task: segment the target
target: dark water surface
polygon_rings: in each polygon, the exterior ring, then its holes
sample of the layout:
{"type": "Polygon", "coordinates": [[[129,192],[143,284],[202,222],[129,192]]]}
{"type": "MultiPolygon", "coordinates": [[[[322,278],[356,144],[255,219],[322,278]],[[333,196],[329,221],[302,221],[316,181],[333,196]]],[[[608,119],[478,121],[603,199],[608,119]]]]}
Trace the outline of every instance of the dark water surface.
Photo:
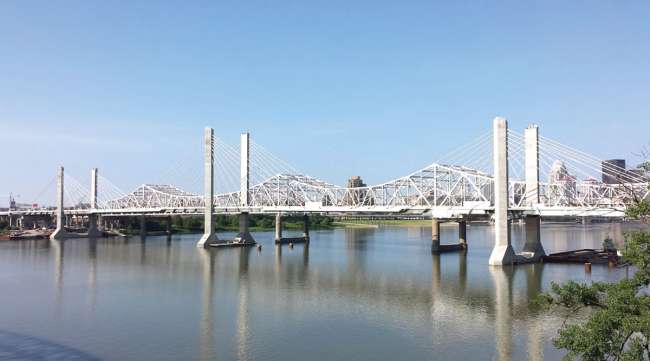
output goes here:
{"type": "MultiPolygon", "coordinates": [[[[122,239],[10,242],[0,242],[0,360],[414,360],[558,359],[564,354],[550,344],[562,320],[560,314],[540,314],[529,301],[552,281],[581,280],[615,280],[626,276],[627,270],[594,265],[592,275],[585,275],[583,265],[544,264],[494,268],[487,265],[492,243],[492,227],[472,224],[468,227],[469,252],[431,256],[430,227],[394,227],[339,229],[313,232],[310,246],[274,247],[271,232],[253,234],[264,249],[196,249],[197,235],[122,239]]],[[[570,225],[543,224],[542,237],[547,252],[599,247],[606,236],[619,240],[630,226],[618,224],[570,225]]],[[[452,224],[442,225],[443,244],[457,237],[457,228],[452,224]]],[[[522,248],[522,225],[513,225],[514,250],[522,248]]]]}

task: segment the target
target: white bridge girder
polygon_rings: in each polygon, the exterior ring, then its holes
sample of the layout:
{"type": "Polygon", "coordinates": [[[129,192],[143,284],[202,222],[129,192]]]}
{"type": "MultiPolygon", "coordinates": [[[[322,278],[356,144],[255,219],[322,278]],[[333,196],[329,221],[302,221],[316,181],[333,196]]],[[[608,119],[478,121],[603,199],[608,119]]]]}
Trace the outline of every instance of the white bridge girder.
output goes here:
{"type": "MultiPolygon", "coordinates": [[[[238,212],[261,213],[288,212],[293,213],[309,212],[324,213],[413,213],[419,214],[430,212],[447,215],[484,214],[493,210],[493,176],[467,167],[435,163],[407,176],[374,186],[351,188],[340,187],[305,175],[289,174],[279,174],[249,188],[249,207],[241,207],[239,191],[214,195],[215,213],[234,213],[238,212]]],[[[525,181],[510,181],[509,202],[510,209],[544,215],[571,216],[590,215],[622,217],[628,205],[632,204],[635,196],[639,199],[649,199],[650,193],[646,183],[628,184],[604,184],[591,181],[553,184],[539,182],[540,201],[538,205],[525,206],[526,185],[525,181]]],[[[144,184],[128,195],[99,205],[97,211],[101,213],[141,213],[150,210],[152,214],[164,209],[166,213],[202,213],[204,205],[203,197],[170,185],[154,185],[144,184]]]]}

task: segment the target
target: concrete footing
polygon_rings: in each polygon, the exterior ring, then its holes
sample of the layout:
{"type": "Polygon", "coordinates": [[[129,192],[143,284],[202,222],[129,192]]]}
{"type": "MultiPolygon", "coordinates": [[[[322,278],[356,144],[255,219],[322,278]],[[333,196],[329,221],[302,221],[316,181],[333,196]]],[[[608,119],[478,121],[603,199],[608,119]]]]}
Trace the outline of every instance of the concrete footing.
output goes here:
{"type": "Polygon", "coordinates": [[[56,228],[54,232],[50,235],[50,240],[62,240],[67,237],[67,233],[64,227],[64,220],[65,216],[64,211],[64,168],[60,166],[60,168],[57,180],[57,199],[56,222],[56,228]]]}
{"type": "Polygon", "coordinates": [[[536,215],[527,215],[525,218],[525,234],[526,240],[523,251],[522,253],[518,254],[518,261],[521,261],[520,257],[522,257],[529,262],[538,262],[546,255],[541,240],[541,217],[536,215]]]}
{"type": "Polygon", "coordinates": [[[236,243],[244,243],[253,245],[257,244],[252,235],[249,233],[249,213],[240,213],[239,216],[239,233],[235,238],[233,242],[236,243]]]}
{"type": "Polygon", "coordinates": [[[281,213],[276,213],[275,230],[275,244],[280,244],[309,243],[309,220],[307,215],[304,215],[303,222],[304,222],[303,235],[302,237],[290,237],[286,238],[282,236],[282,217],[281,213]]]}
{"type": "Polygon", "coordinates": [[[103,237],[103,233],[100,229],[99,231],[98,222],[98,215],[94,214],[90,214],[88,217],[88,237],[92,237],[93,238],[98,237],[103,237]]]}
{"type": "Polygon", "coordinates": [[[432,220],[432,244],[431,249],[432,253],[436,254],[450,252],[462,251],[467,249],[466,225],[466,221],[458,221],[459,229],[459,242],[455,244],[440,244],[440,220],[434,217],[432,220]]]}

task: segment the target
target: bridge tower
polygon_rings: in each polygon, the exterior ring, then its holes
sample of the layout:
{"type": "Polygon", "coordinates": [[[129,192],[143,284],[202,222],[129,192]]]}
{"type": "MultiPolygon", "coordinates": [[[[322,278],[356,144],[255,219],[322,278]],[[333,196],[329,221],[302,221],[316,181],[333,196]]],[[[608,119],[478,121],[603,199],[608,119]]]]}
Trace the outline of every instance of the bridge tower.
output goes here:
{"type": "Polygon", "coordinates": [[[90,193],[91,191],[90,202],[91,212],[88,216],[88,237],[99,237],[104,234],[98,229],[98,215],[96,212],[97,208],[98,190],[98,169],[94,167],[91,171],[91,182],[90,193]]]}
{"type": "Polygon", "coordinates": [[[214,207],[213,203],[214,189],[214,143],[213,139],[214,131],[212,128],[206,127],[204,133],[204,201],[205,205],[204,216],[204,234],[198,242],[197,247],[204,247],[212,243],[215,243],[219,241],[214,229],[214,218],[213,213],[214,207]]]}
{"type": "MultiPolygon", "coordinates": [[[[526,180],[525,191],[525,205],[532,208],[537,207],[540,201],[539,192],[539,130],[536,125],[530,124],[524,133],[525,143],[525,176],[526,180]]],[[[546,254],[541,241],[541,217],[537,214],[527,214],[525,220],[525,232],[526,240],[522,255],[530,261],[537,261],[546,254]]]]}
{"type": "Polygon", "coordinates": [[[56,228],[54,232],[50,235],[50,240],[61,240],[66,239],[67,233],[64,227],[64,187],[64,168],[65,167],[61,166],[57,178],[57,199],[56,222],[56,228]]]}
{"type": "Polygon", "coordinates": [[[239,195],[240,205],[243,210],[239,215],[239,234],[235,237],[234,242],[239,243],[254,244],[256,243],[249,231],[249,217],[248,208],[250,205],[249,195],[250,179],[250,133],[242,133],[240,139],[240,191],[239,195]]]}
{"type": "Polygon", "coordinates": [[[503,265],[515,263],[515,254],[511,245],[510,228],[508,217],[508,207],[509,203],[508,190],[509,183],[508,164],[508,148],[507,119],[500,117],[496,117],[493,122],[493,146],[494,182],[494,209],[495,231],[495,243],[489,259],[489,265],[503,265]]]}

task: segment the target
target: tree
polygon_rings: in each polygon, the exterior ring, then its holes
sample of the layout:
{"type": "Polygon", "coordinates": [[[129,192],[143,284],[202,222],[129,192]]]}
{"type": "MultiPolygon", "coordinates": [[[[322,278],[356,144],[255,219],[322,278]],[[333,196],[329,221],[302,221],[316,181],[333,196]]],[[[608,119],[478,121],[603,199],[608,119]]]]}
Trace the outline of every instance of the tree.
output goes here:
{"type": "MultiPolygon", "coordinates": [[[[588,318],[584,322],[565,323],[559,331],[559,336],[553,341],[555,346],[569,351],[564,359],[601,360],[650,360],[650,295],[646,292],[650,281],[650,232],[638,231],[627,235],[626,247],[623,253],[624,259],[633,265],[637,270],[632,278],[613,283],[596,282],[589,285],[571,281],[561,285],[552,282],[550,292],[539,295],[538,302],[547,307],[560,307],[568,310],[570,316],[585,308],[589,311],[588,318]]],[[[646,223],[650,223],[650,201],[641,200],[628,210],[628,216],[640,219],[646,223]]]]}

